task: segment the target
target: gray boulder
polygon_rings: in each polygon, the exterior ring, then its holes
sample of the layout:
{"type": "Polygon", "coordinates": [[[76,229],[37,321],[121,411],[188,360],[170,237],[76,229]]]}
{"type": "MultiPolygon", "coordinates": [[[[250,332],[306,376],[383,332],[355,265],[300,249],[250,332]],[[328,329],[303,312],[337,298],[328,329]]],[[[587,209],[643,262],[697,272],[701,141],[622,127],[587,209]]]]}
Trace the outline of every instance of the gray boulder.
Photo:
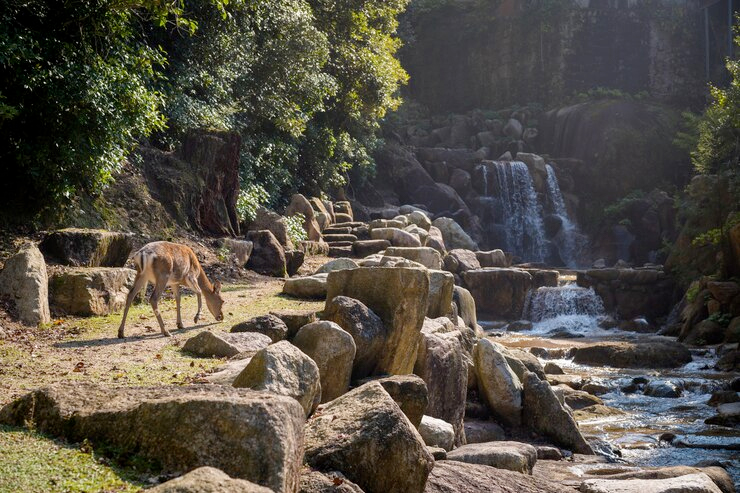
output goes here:
{"type": "Polygon", "coordinates": [[[297,277],[286,279],[283,288],[283,293],[297,298],[308,299],[325,299],[327,291],[327,273],[320,273],[311,276],[297,277]]]}
{"type": "Polygon", "coordinates": [[[232,477],[245,479],[276,491],[294,491],[298,489],[303,451],[304,412],[295,400],[281,396],[220,386],[166,386],[150,388],[108,388],[88,383],[66,383],[34,391],[7,405],[0,412],[0,423],[15,426],[32,426],[40,432],[74,442],[88,440],[97,446],[115,448],[135,452],[141,457],[160,464],[163,474],[182,473],[204,465],[219,468],[232,477]]]}
{"type": "Polygon", "coordinates": [[[439,229],[442,235],[445,247],[448,249],[453,249],[460,248],[474,251],[478,249],[477,245],[456,221],[450,218],[444,217],[439,217],[432,222],[433,226],[439,229]]]}
{"type": "Polygon", "coordinates": [[[7,260],[0,274],[0,294],[8,296],[14,301],[20,321],[28,325],[34,326],[51,322],[48,298],[48,282],[46,266],[43,256],[35,244],[27,243],[14,255],[7,260]]]}
{"type": "Polygon", "coordinates": [[[334,471],[323,473],[316,471],[306,471],[301,476],[300,488],[298,493],[363,493],[362,489],[339,472],[334,471]]]}
{"type": "Polygon", "coordinates": [[[418,430],[426,445],[433,447],[438,447],[448,451],[453,449],[455,438],[455,432],[452,425],[444,420],[431,417],[427,415],[423,416],[418,430]]]}
{"type": "Polygon", "coordinates": [[[280,341],[256,353],[248,364],[233,383],[234,387],[265,391],[275,394],[291,397],[298,401],[307,416],[315,410],[321,399],[321,392],[320,375],[318,367],[314,361],[295,346],[286,341],[280,341]]]}
{"type": "Polygon", "coordinates": [[[423,416],[428,406],[428,391],[425,382],[419,377],[415,375],[394,375],[396,376],[384,377],[375,379],[399,406],[411,423],[417,428],[419,427],[423,416]]]}
{"type": "Polygon", "coordinates": [[[455,461],[445,460],[436,462],[427,482],[425,493],[478,493],[482,492],[493,493],[573,493],[573,489],[556,483],[516,472],[478,464],[471,464],[455,461]]]}
{"type": "Polygon", "coordinates": [[[467,444],[490,442],[505,440],[506,434],[502,427],[493,421],[488,421],[472,419],[466,419],[464,425],[466,440],[467,444]]]}
{"type": "Polygon", "coordinates": [[[442,263],[442,259],[440,253],[434,249],[429,247],[390,247],[385,250],[385,255],[395,257],[402,257],[419,263],[430,269],[441,269],[442,263]]]}
{"type": "Polygon", "coordinates": [[[234,333],[245,332],[255,332],[263,334],[269,337],[274,343],[286,339],[288,332],[288,327],[283,321],[274,315],[269,314],[255,317],[245,322],[238,323],[232,327],[230,332],[234,333]]]}
{"type": "Polygon", "coordinates": [[[228,358],[241,354],[246,357],[250,357],[255,353],[265,348],[272,343],[272,340],[266,335],[255,332],[233,333],[219,333],[208,331],[202,331],[202,332],[188,339],[183,346],[182,350],[192,354],[203,357],[228,358]]]}
{"type": "Polygon", "coordinates": [[[531,445],[519,442],[499,441],[464,445],[446,454],[448,460],[485,465],[501,469],[505,469],[525,474],[531,474],[537,459],[537,450],[531,445]]]}
{"type": "Polygon", "coordinates": [[[422,246],[421,242],[417,236],[409,232],[396,228],[375,228],[370,231],[371,240],[388,240],[393,246],[400,247],[420,247],[422,246]]]}
{"type": "Polygon", "coordinates": [[[123,310],[130,289],[133,285],[136,274],[134,270],[126,268],[94,267],[75,267],[56,270],[49,278],[49,302],[56,309],[69,315],[88,316],[103,316],[123,310]]]}
{"type": "Polygon", "coordinates": [[[287,276],[287,261],[283,247],[278,241],[272,232],[268,230],[247,231],[247,239],[253,243],[253,251],[246,265],[247,268],[261,274],[282,278],[287,276]]]}
{"type": "Polygon", "coordinates": [[[284,217],[263,207],[258,207],[255,218],[249,225],[249,231],[262,231],[267,230],[271,232],[283,248],[292,250],[294,247],[290,239],[286,222],[284,217]]]}
{"type": "Polygon", "coordinates": [[[476,256],[475,252],[463,249],[455,249],[448,252],[444,259],[444,266],[446,270],[454,274],[461,274],[464,272],[471,270],[477,270],[481,268],[481,265],[476,256]]]}
{"type": "Polygon", "coordinates": [[[590,479],[583,482],[578,490],[583,493],[721,493],[721,489],[705,474],[698,473],[665,479],[634,479],[624,480],[602,479],[590,479]]]}
{"type": "Polygon", "coordinates": [[[427,478],[434,464],[434,460],[424,444],[422,438],[397,405],[379,383],[371,382],[353,390],[329,403],[323,408],[321,413],[309,421],[305,430],[306,449],[305,460],[310,466],[324,470],[339,470],[367,493],[396,492],[420,493],[424,491],[427,478]]]}
{"type": "Polygon", "coordinates": [[[51,232],[44,237],[39,247],[45,256],[63,265],[79,267],[123,267],[126,263],[132,248],[131,236],[123,233],[92,229],[69,228],[51,232]]]}
{"type": "Polygon", "coordinates": [[[273,493],[273,490],[242,479],[234,479],[222,471],[212,467],[204,466],[191,471],[184,475],[170,480],[155,487],[145,490],[149,493],[273,493]]]}
{"type": "Polygon", "coordinates": [[[478,385],[479,390],[492,412],[504,423],[515,426],[521,424],[522,404],[522,383],[509,365],[501,347],[487,339],[480,339],[477,344],[473,354],[478,385]]]}
{"type": "Polygon", "coordinates": [[[431,318],[435,318],[452,315],[452,306],[454,287],[454,276],[448,272],[440,270],[430,270],[429,273],[430,282],[429,287],[428,306],[426,316],[431,318]]]}
{"type": "Polygon", "coordinates": [[[330,261],[324,264],[315,271],[313,275],[320,274],[327,274],[332,271],[339,270],[352,269],[358,267],[357,263],[353,260],[349,258],[338,258],[330,261]]]}
{"type": "Polygon", "coordinates": [[[351,335],[334,322],[328,321],[317,321],[301,328],[291,342],[315,362],[319,369],[321,385],[321,402],[328,402],[345,393],[349,387],[356,350],[356,345],[351,335]]]}

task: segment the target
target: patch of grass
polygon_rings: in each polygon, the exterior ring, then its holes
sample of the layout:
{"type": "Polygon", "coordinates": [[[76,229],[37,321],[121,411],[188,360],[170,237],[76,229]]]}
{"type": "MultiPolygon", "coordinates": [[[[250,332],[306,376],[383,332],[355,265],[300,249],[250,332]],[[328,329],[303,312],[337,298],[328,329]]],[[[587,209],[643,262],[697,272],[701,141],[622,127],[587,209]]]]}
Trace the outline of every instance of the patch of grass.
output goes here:
{"type": "Polygon", "coordinates": [[[114,492],[121,493],[141,491],[143,485],[132,471],[119,468],[110,464],[104,459],[98,459],[94,453],[87,453],[71,446],[34,432],[0,425],[0,493],[42,493],[58,491],[69,492],[114,492]]]}

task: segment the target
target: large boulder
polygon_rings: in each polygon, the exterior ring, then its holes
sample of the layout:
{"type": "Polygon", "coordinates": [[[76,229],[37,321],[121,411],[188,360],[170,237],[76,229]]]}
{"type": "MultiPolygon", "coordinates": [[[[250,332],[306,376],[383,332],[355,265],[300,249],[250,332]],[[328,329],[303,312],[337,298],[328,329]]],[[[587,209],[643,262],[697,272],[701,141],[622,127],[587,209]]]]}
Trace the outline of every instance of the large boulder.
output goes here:
{"type": "Polygon", "coordinates": [[[191,471],[184,475],[173,479],[152,488],[145,490],[149,493],[273,493],[273,490],[242,479],[234,479],[222,471],[213,467],[205,466],[191,471]]]}
{"type": "Polygon", "coordinates": [[[438,251],[441,255],[445,255],[446,250],[446,246],[444,242],[444,238],[440,229],[434,226],[431,226],[428,231],[426,246],[433,248],[438,251]]]}
{"type": "Polygon", "coordinates": [[[27,243],[14,255],[7,260],[0,274],[0,294],[8,296],[14,301],[20,321],[25,324],[34,326],[51,322],[48,297],[48,282],[46,265],[43,256],[34,243],[27,243]]]}
{"type": "Polygon", "coordinates": [[[270,311],[270,314],[275,316],[284,322],[288,329],[287,339],[292,339],[301,327],[317,320],[317,312],[313,310],[301,310],[286,309],[270,311]]]}
{"type": "Polygon", "coordinates": [[[597,366],[607,366],[619,368],[675,368],[685,365],[693,360],[690,352],[683,344],[667,339],[660,340],[633,342],[601,342],[589,344],[576,349],[574,359],[575,363],[597,366]]]}
{"type": "Polygon", "coordinates": [[[457,249],[478,250],[478,246],[455,220],[447,217],[439,217],[432,222],[433,226],[439,229],[442,235],[446,249],[457,249]]]}
{"type": "Polygon", "coordinates": [[[492,267],[496,267],[500,268],[509,267],[509,263],[505,254],[501,249],[497,249],[490,251],[480,251],[474,252],[482,268],[492,267]]]}
{"type": "Polygon", "coordinates": [[[489,466],[501,469],[505,469],[525,474],[531,474],[537,459],[537,451],[534,446],[519,442],[500,441],[496,442],[479,443],[460,446],[446,455],[448,460],[489,466]]]}
{"type": "Polygon", "coordinates": [[[525,375],[523,397],[523,420],[525,424],[554,442],[555,444],[581,454],[593,454],[591,447],[582,435],[574,418],[566,409],[553,391],[548,382],[540,380],[536,374],[530,372],[525,375]]]}
{"type": "Polygon", "coordinates": [[[478,493],[484,491],[490,493],[573,493],[573,489],[559,484],[516,472],[483,465],[444,460],[436,462],[427,482],[425,493],[478,493]]]}
{"type": "Polygon", "coordinates": [[[466,326],[477,332],[478,331],[477,316],[475,300],[470,292],[465,288],[455,285],[453,288],[453,300],[457,307],[458,316],[462,318],[466,326]]]}
{"type": "Polygon", "coordinates": [[[132,250],[131,236],[125,233],[113,232],[102,230],[69,228],[50,232],[41,242],[39,247],[46,257],[63,265],[79,267],[124,267],[132,250]]]}
{"type": "Polygon", "coordinates": [[[276,238],[273,233],[267,230],[259,231],[247,231],[247,239],[253,243],[253,250],[246,267],[261,274],[277,277],[287,277],[287,263],[285,253],[283,248],[276,238]]]}
{"type": "Polygon", "coordinates": [[[300,488],[297,493],[363,493],[362,489],[354,483],[350,481],[342,474],[335,471],[324,473],[316,471],[305,471],[301,476],[300,488]]]}
{"type": "Polygon", "coordinates": [[[226,248],[235,259],[240,266],[245,266],[250,258],[254,246],[251,241],[239,240],[227,237],[220,240],[220,243],[223,248],[226,248]]]}
{"type": "Polygon", "coordinates": [[[359,300],[379,316],[383,322],[387,332],[384,348],[379,358],[376,369],[377,373],[400,374],[411,373],[415,361],[420,334],[427,308],[429,288],[429,276],[426,270],[417,268],[395,268],[377,267],[330,272],[327,282],[327,306],[337,296],[346,296],[359,300]]]}
{"type": "Polygon", "coordinates": [[[323,273],[302,277],[294,277],[285,280],[282,291],[284,294],[303,299],[325,299],[327,291],[327,278],[328,274],[323,273]]]}
{"type": "Polygon", "coordinates": [[[275,394],[291,397],[298,401],[307,416],[316,409],[321,399],[321,389],[319,368],[311,358],[287,341],[281,341],[257,352],[232,384],[237,388],[250,388],[256,390],[266,391],[275,394]]]}
{"type": "Polygon", "coordinates": [[[349,387],[356,350],[356,346],[352,336],[335,323],[330,321],[317,321],[301,328],[296,335],[292,343],[312,359],[318,367],[320,373],[321,391],[321,402],[327,402],[345,393],[349,387]]]}
{"type": "Polygon", "coordinates": [[[303,228],[307,235],[309,241],[321,241],[321,228],[315,216],[314,210],[307,198],[300,194],[294,194],[291,199],[290,203],[285,210],[285,216],[294,216],[300,213],[303,217],[303,228]]]}
{"type": "Polygon", "coordinates": [[[77,267],[75,268],[64,268],[54,271],[49,280],[49,299],[52,306],[68,315],[89,316],[102,316],[121,311],[125,306],[129,290],[133,285],[136,274],[134,270],[126,268],[94,267],[77,267]]]}
{"type": "Polygon", "coordinates": [[[455,431],[452,425],[444,420],[424,415],[418,429],[419,432],[426,445],[430,447],[438,447],[448,451],[452,450],[455,440],[455,431]]]}
{"type": "Polygon", "coordinates": [[[490,421],[471,419],[466,419],[464,424],[466,440],[467,444],[501,441],[505,440],[506,434],[503,428],[495,422],[490,421]]]}
{"type": "Polygon", "coordinates": [[[251,356],[255,353],[265,348],[273,342],[267,335],[255,332],[231,333],[218,333],[205,330],[185,341],[182,350],[200,357],[230,358],[239,354],[245,356],[251,356]]]}
{"type": "Polygon", "coordinates": [[[583,493],[721,493],[722,491],[706,474],[699,473],[666,479],[590,479],[583,482],[578,490],[583,493]]]}
{"type": "Polygon", "coordinates": [[[330,272],[337,270],[343,270],[357,268],[358,264],[353,260],[349,258],[338,258],[330,261],[324,264],[317,269],[314,273],[314,275],[321,274],[327,274],[330,272]]]}
{"type": "Polygon", "coordinates": [[[391,242],[384,239],[380,239],[378,240],[363,240],[355,241],[352,245],[352,254],[358,258],[362,258],[382,252],[391,246],[391,242]]]}
{"type": "Polygon", "coordinates": [[[201,466],[212,466],[220,469],[230,476],[248,480],[276,491],[294,491],[298,488],[303,452],[304,412],[295,400],[282,396],[220,386],[166,386],[150,388],[108,388],[88,383],[66,383],[34,391],[7,405],[0,412],[0,423],[15,426],[31,426],[39,432],[77,442],[88,440],[100,448],[123,449],[159,464],[164,474],[185,472],[201,466]]]}
{"type": "Polygon", "coordinates": [[[370,235],[372,240],[388,240],[393,246],[400,247],[422,247],[421,242],[418,236],[398,228],[376,228],[371,230],[370,235]]]}
{"type": "Polygon", "coordinates": [[[323,470],[338,470],[368,493],[395,492],[419,493],[424,491],[425,484],[434,462],[420,435],[395,402],[378,382],[370,382],[328,403],[319,414],[308,422],[305,431],[306,450],[304,459],[310,466],[323,470]]]}
{"type": "Polygon", "coordinates": [[[327,301],[323,315],[324,319],[334,322],[351,335],[354,340],[356,351],[353,364],[352,379],[360,379],[371,375],[376,367],[384,347],[387,334],[382,320],[376,314],[360,301],[344,296],[338,296],[327,301]]]}
{"type": "Polygon", "coordinates": [[[473,354],[478,387],[490,409],[498,419],[507,424],[515,426],[521,424],[522,412],[522,384],[520,380],[511,368],[508,363],[501,346],[486,339],[480,339],[477,344],[473,354]]]}
{"type": "Polygon", "coordinates": [[[462,249],[455,249],[448,252],[444,259],[444,269],[454,274],[461,274],[464,272],[471,270],[479,270],[481,265],[474,251],[462,249]]]}
{"type": "Polygon", "coordinates": [[[414,366],[414,373],[420,376],[427,385],[429,402],[425,414],[434,418],[439,418],[452,425],[454,432],[454,445],[466,444],[463,424],[468,378],[468,362],[457,334],[453,333],[431,334],[423,332],[419,345],[416,362],[414,366]]]}
{"type": "Polygon", "coordinates": [[[255,219],[249,223],[249,231],[262,231],[267,230],[272,233],[283,248],[289,249],[293,249],[293,245],[288,233],[288,228],[284,217],[263,207],[259,207],[256,212],[255,219]]]}
{"type": "Polygon", "coordinates": [[[244,332],[255,332],[263,334],[267,336],[274,342],[280,341],[286,338],[288,333],[288,327],[281,319],[274,315],[270,314],[254,317],[248,321],[239,323],[230,328],[232,333],[244,332]]]}
{"type": "Polygon", "coordinates": [[[467,271],[462,274],[466,287],[474,298],[479,312],[494,318],[510,320],[517,320],[521,317],[526,299],[527,292],[532,288],[532,274],[519,269],[488,268],[484,269],[467,271]]]}
{"type": "Polygon", "coordinates": [[[429,289],[428,306],[426,316],[430,318],[434,318],[452,315],[452,305],[454,289],[454,276],[448,272],[437,270],[430,270],[429,273],[430,282],[429,289]]]}
{"type": "Polygon", "coordinates": [[[390,247],[385,250],[385,255],[393,257],[402,257],[419,263],[430,269],[441,269],[442,263],[441,255],[435,249],[428,247],[390,247]]]}

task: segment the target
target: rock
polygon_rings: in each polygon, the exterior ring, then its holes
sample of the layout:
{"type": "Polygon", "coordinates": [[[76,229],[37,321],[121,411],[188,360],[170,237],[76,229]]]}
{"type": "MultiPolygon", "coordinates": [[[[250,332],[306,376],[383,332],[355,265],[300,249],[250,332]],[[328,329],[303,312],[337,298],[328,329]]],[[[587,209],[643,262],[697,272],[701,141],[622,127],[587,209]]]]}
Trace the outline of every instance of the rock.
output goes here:
{"type": "Polygon", "coordinates": [[[283,288],[283,293],[297,298],[308,299],[325,299],[327,291],[327,274],[323,274],[301,277],[297,277],[286,279],[283,288]]]}
{"type": "Polygon", "coordinates": [[[455,220],[445,217],[439,217],[433,221],[432,225],[437,228],[438,228],[442,235],[445,247],[449,249],[465,249],[474,251],[478,249],[477,245],[455,220]]]}
{"type": "MultiPolygon", "coordinates": [[[[206,376],[205,379],[207,382],[219,385],[223,385],[231,387],[238,376],[246,367],[249,363],[254,354],[245,354],[245,357],[241,359],[235,359],[238,357],[235,357],[224,364],[215,369],[214,372],[206,376]]],[[[263,337],[267,337],[263,335],[254,333],[254,334],[263,337]]]]}
{"type": "Polygon", "coordinates": [[[20,321],[27,325],[35,326],[39,324],[45,324],[51,322],[48,297],[48,282],[46,266],[43,256],[35,244],[28,243],[20,248],[19,252],[7,259],[0,274],[0,294],[8,296],[14,301],[20,321]]]}
{"type": "Polygon", "coordinates": [[[740,427],[740,402],[735,402],[733,403],[722,404],[717,407],[717,415],[707,419],[704,423],[728,427],[740,427]]]}
{"type": "Polygon", "coordinates": [[[503,129],[503,133],[508,137],[514,140],[521,140],[524,130],[522,124],[517,120],[511,117],[505,125],[503,129]]]}
{"type": "Polygon", "coordinates": [[[648,383],[645,388],[644,394],[652,397],[667,398],[677,398],[681,396],[682,390],[675,384],[669,381],[653,380],[648,383]]]}
{"type": "Polygon", "coordinates": [[[251,353],[250,356],[271,344],[272,340],[266,335],[255,332],[231,333],[216,333],[209,331],[202,331],[202,332],[188,339],[183,346],[182,350],[192,354],[203,357],[229,358],[238,354],[251,353]]]}
{"type": "Polygon", "coordinates": [[[430,269],[441,269],[442,263],[441,255],[435,249],[428,247],[390,247],[385,250],[385,255],[393,257],[402,257],[419,263],[430,269]]]}
{"type": "Polygon", "coordinates": [[[725,337],[725,328],[718,323],[710,319],[706,319],[694,325],[688,333],[682,333],[680,339],[684,344],[697,345],[717,344],[722,342],[725,337]]]}
{"type": "Polygon", "coordinates": [[[478,311],[496,319],[517,320],[522,315],[527,293],[532,288],[532,277],[530,273],[517,269],[490,268],[464,272],[462,276],[468,289],[474,297],[478,311]]]}
{"type": "Polygon", "coordinates": [[[525,474],[531,474],[537,459],[537,451],[532,445],[516,442],[501,441],[464,445],[455,449],[447,454],[448,460],[489,466],[501,469],[505,469],[525,474]]]}
{"type": "Polygon", "coordinates": [[[327,402],[345,393],[349,387],[356,347],[352,336],[335,323],[330,321],[319,321],[306,325],[300,329],[292,342],[315,362],[319,369],[321,385],[321,402],[327,402]]]}
{"type": "Polygon", "coordinates": [[[537,460],[545,460],[558,461],[563,460],[563,455],[559,448],[548,446],[536,446],[537,456],[537,460]]]}
{"type": "Polygon", "coordinates": [[[720,358],[718,362],[716,363],[715,368],[721,371],[729,372],[736,371],[740,370],[740,351],[736,350],[729,352],[720,358]]]}
{"type": "Polygon", "coordinates": [[[287,273],[287,262],[283,248],[271,231],[264,230],[262,231],[247,231],[247,239],[253,243],[253,250],[246,267],[261,274],[277,277],[286,277],[287,273]]]}
{"type": "Polygon", "coordinates": [[[604,384],[597,382],[588,382],[582,385],[581,390],[589,393],[593,395],[602,395],[610,392],[611,388],[604,384]]]}
{"type": "Polygon", "coordinates": [[[271,232],[283,248],[288,249],[293,249],[293,245],[288,234],[288,229],[284,217],[263,207],[258,207],[255,218],[249,225],[249,231],[263,231],[267,230],[271,232]]]}
{"type": "Polygon", "coordinates": [[[419,426],[418,430],[426,445],[439,447],[448,452],[453,448],[455,440],[455,431],[450,423],[443,420],[424,415],[419,426]]]}
{"type": "Polygon", "coordinates": [[[740,294],[740,286],[738,283],[729,281],[725,282],[715,281],[708,281],[706,286],[713,298],[723,305],[729,304],[736,296],[740,294]]]}
{"type": "Polygon", "coordinates": [[[280,341],[261,350],[254,355],[249,363],[233,383],[234,387],[265,391],[275,394],[291,397],[298,401],[307,416],[315,410],[321,399],[321,389],[319,368],[311,358],[287,341],[280,341]]]}
{"type": "Polygon", "coordinates": [[[39,246],[45,256],[64,265],[78,267],[123,267],[126,263],[133,247],[130,234],[91,229],[68,228],[54,231],[46,235],[39,246]]]}
{"type": "Polygon", "coordinates": [[[376,219],[368,223],[369,230],[378,229],[392,228],[397,229],[402,229],[408,225],[407,217],[403,216],[398,219],[376,219]]]}
{"type": "Polygon", "coordinates": [[[288,333],[288,327],[282,320],[271,314],[254,317],[247,321],[234,325],[231,329],[231,333],[246,332],[257,332],[268,336],[273,342],[277,342],[286,338],[288,333]]]}
{"type": "Polygon", "coordinates": [[[623,331],[633,332],[640,333],[655,333],[657,329],[649,323],[646,319],[642,318],[637,318],[623,321],[619,324],[619,329],[623,331]]]}
{"type": "Polygon", "coordinates": [[[357,263],[353,260],[348,258],[338,258],[328,262],[324,264],[315,271],[313,275],[320,274],[327,274],[330,272],[337,270],[353,269],[358,267],[357,263]]]}
{"type": "Polygon", "coordinates": [[[487,339],[480,339],[476,345],[473,355],[478,385],[479,390],[493,413],[504,423],[514,426],[521,424],[522,400],[522,384],[507,362],[504,356],[500,346],[487,339]]]}
{"type": "Polygon", "coordinates": [[[470,173],[460,169],[454,169],[451,174],[449,181],[450,186],[462,197],[468,196],[472,191],[471,178],[470,173]]]}
{"type": "Polygon", "coordinates": [[[429,446],[428,450],[433,457],[435,461],[442,460],[446,460],[447,453],[444,448],[438,447],[433,447],[429,446]]]}
{"type": "Polygon", "coordinates": [[[393,246],[402,247],[421,247],[421,242],[417,236],[398,228],[378,228],[370,230],[371,240],[388,240],[393,246]]]}
{"type": "Polygon", "coordinates": [[[352,245],[352,253],[357,257],[362,258],[382,252],[391,246],[391,242],[387,240],[382,239],[380,240],[367,240],[355,241],[352,245]]]}
{"type": "Polygon", "coordinates": [[[399,406],[402,411],[413,425],[418,428],[428,405],[428,392],[425,382],[419,377],[415,375],[395,375],[397,376],[384,377],[375,379],[399,406]]]}
{"type": "Polygon", "coordinates": [[[592,455],[593,451],[582,435],[574,418],[566,411],[548,383],[542,381],[533,373],[528,373],[524,378],[523,405],[524,410],[523,414],[524,423],[539,433],[552,440],[555,444],[578,453],[592,455]]]}
{"type": "Polygon", "coordinates": [[[720,390],[712,393],[711,397],[707,403],[710,406],[717,406],[721,404],[732,403],[740,401],[740,395],[737,391],[731,390],[720,390]]]}
{"type": "Polygon", "coordinates": [[[431,226],[428,231],[426,246],[433,248],[438,251],[442,255],[444,255],[446,251],[446,247],[445,245],[443,236],[440,230],[436,226],[431,226]]]}
{"type": "Polygon", "coordinates": [[[461,249],[455,249],[448,252],[444,259],[444,269],[454,274],[461,274],[464,272],[471,270],[479,270],[481,266],[476,255],[473,251],[461,249]]]}
{"type": "Polygon", "coordinates": [[[360,379],[372,374],[377,365],[387,337],[386,330],[381,319],[362,302],[345,296],[337,296],[327,301],[323,314],[324,319],[334,322],[351,335],[354,341],[356,348],[352,372],[352,379],[360,379]]]}
{"type": "Polygon", "coordinates": [[[318,469],[339,470],[367,493],[394,492],[422,492],[434,462],[416,429],[379,383],[370,382],[328,403],[320,414],[309,421],[305,430],[305,462],[318,469]]]}
{"type": "MultiPolygon", "coordinates": [[[[354,218],[352,207],[349,201],[338,201],[334,203],[335,216],[337,213],[342,214],[349,216],[348,221],[354,221],[353,216],[354,218]]],[[[337,217],[337,222],[341,222],[339,217],[337,217]]]]}
{"type": "Polygon", "coordinates": [[[667,479],[631,479],[627,480],[593,479],[584,481],[578,490],[583,493],[721,493],[721,491],[706,474],[698,473],[667,479]]]}
{"type": "Polygon", "coordinates": [[[598,405],[604,405],[603,401],[599,398],[581,390],[575,390],[570,387],[563,385],[558,386],[558,388],[563,391],[565,403],[573,410],[578,410],[598,405]]]}
{"type": "MultiPolygon", "coordinates": [[[[557,374],[551,374],[546,376],[547,381],[552,385],[563,385],[575,390],[580,390],[584,382],[584,378],[580,375],[564,374],[559,375],[557,374]]],[[[542,381],[542,376],[538,375],[542,381]]]]}
{"type": "Polygon", "coordinates": [[[562,375],[566,373],[556,364],[551,362],[547,362],[544,367],[544,372],[547,374],[558,375],[562,375]]]}
{"type": "Polygon", "coordinates": [[[276,311],[271,311],[270,314],[278,318],[284,322],[288,329],[287,338],[292,339],[300,328],[317,320],[317,314],[315,311],[307,310],[278,310],[276,311]]]}
{"type": "Polygon", "coordinates": [[[412,224],[413,225],[406,226],[403,230],[416,236],[419,240],[422,246],[426,244],[428,237],[428,232],[422,228],[416,225],[412,224]]]}
{"type": "Polygon", "coordinates": [[[350,481],[342,474],[334,471],[324,474],[317,471],[311,471],[309,472],[304,472],[301,476],[300,488],[297,493],[363,493],[362,489],[354,483],[350,481]]]}
{"type": "Polygon", "coordinates": [[[294,276],[298,271],[303,264],[305,257],[305,252],[298,250],[287,250],[287,248],[284,252],[286,259],[286,271],[288,276],[294,276]]]}
{"type": "Polygon", "coordinates": [[[273,490],[242,479],[233,479],[225,473],[218,469],[212,467],[204,466],[193,470],[184,475],[168,481],[152,488],[145,490],[149,493],[273,493],[273,490]]]}
{"type": "Polygon", "coordinates": [[[506,439],[506,434],[503,428],[495,422],[471,419],[465,419],[464,427],[467,444],[501,441],[506,439]]]}
{"type": "Polygon", "coordinates": [[[481,492],[494,493],[573,493],[573,489],[558,484],[516,472],[484,465],[463,463],[455,461],[446,460],[436,462],[427,482],[425,493],[477,493],[481,492]]]}
{"type": "Polygon", "coordinates": [[[63,268],[54,272],[49,279],[49,301],[52,306],[68,315],[89,316],[102,316],[121,311],[125,306],[129,290],[133,285],[136,273],[133,269],[124,268],[94,267],[78,267],[76,268],[63,268]]]}
{"type": "Polygon", "coordinates": [[[490,267],[495,267],[502,268],[509,267],[506,255],[501,249],[496,249],[491,251],[481,251],[475,252],[476,257],[481,267],[487,268],[490,267]]]}
{"type": "Polygon", "coordinates": [[[291,201],[285,211],[285,216],[293,216],[300,214],[304,216],[303,224],[303,228],[307,235],[309,241],[319,241],[321,238],[321,228],[315,216],[315,211],[306,197],[300,194],[294,194],[291,199],[291,201]]]}
{"type": "Polygon", "coordinates": [[[220,386],[166,386],[150,388],[108,388],[88,383],[65,383],[32,392],[4,407],[0,412],[0,423],[16,426],[31,426],[45,434],[64,438],[73,443],[88,440],[100,447],[134,451],[141,457],[159,464],[163,474],[180,473],[202,466],[212,466],[220,469],[230,476],[248,480],[276,491],[295,491],[298,485],[303,454],[303,433],[304,413],[296,401],[286,397],[220,386]]]}
{"type": "Polygon", "coordinates": [[[220,240],[222,247],[227,249],[235,258],[238,265],[242,266],[246,265],[253,250],[253,243],[250,241],[239,240],[227,237],[220,240]]]}
{"type": "Polygon", "coordinates": [[[414,224],[418,226],[427,231],[429,231],[432,225],[432,223],[427,214],[423,211],[417,209],[410,212],[406,215],[410,224],[414,224]]]}
{"type": "Polygon", "coordinates": [[[448,272],[437,270],[430,270],[429,275],[430,281],[429,288],[428,305],[426,315],[427,317],[434,318],[452,315],[452,305],[454,289],[454,276],[448,272]]]}
{"type": "Polygon", "coordinates": [[[429,288],[429,275],[425,270],[414,268],[363,268],[331,272],[328,277],[327,301],[341,295],[356,299],[363,303],[380,317],[386,330],[386,336],[384,348],[380,355],[376,369],[377,373],[400,374],[411,373],[415,362],[421,329],[427,309],[429,288]]]}
{"type": "Polygon", "coordinates": [[[450,423],[454,431],[454,445],[466,444],[463,425],[468,378],[468,360],[459,339],[459,331],[445,334],[433,334],[423,333],[419,345],[416,362],[414,366],[414,373],[420,376],[426,383],[429,402],[425,413],[431,417],[438,418],[450,423]]]}
{"type": "Polygon", "coordinates": [[[517,376],[522,380],[527,371],[535,373],[539,378],[544,379],[546,378],[544,369],[538,359],[533,354],[523,350],[514,348],[508,348],[500,345],[497,347],[501,350],[509,365],[517,376]]]}
{"type": "Polygon", "coordinates": [[[597,366],[609,366],[619,368],[676,368],[684,365],[692,360],[689,350],[680,343],[669,340],[655,340],[653,341],[642,341],[638,343],[626,342],[602,342],[591,344],[577,348],[574,357],[574,363],[597,366]]]}

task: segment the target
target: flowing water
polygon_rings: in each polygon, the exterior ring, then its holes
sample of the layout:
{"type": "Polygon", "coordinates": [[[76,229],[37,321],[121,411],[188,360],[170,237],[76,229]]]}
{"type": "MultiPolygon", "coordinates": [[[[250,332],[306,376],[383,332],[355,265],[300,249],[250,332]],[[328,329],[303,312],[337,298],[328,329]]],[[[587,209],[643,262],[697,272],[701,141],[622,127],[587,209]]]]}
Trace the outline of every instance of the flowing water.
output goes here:
{"type": "MultiPolygon", "coordinates": [[[[623,414],[592,417],[579,422],[584,435],[602,439],[620,450],[622,457],[612,456],[613,460],[640,466],[664,466],[693,465],[702,461],[718,461],[726,467],[736,483],[740,485],[740,430],[705,424],[704,420],[716,414],[716,408],[706,405],[712,393],[736,375],[713,371],[717,358],[709,348],[693,351],[693,361],[683,367],[671,370],[623,369],[577,365],[570,359],[551,359],[568,373],[580,375],[591,382],[605,385],[610,390],[601,396],[605,405],[621,410],[623,414]],[[656,397],[644,394],[644,388],[632,384],[635,377],[646,377],[649,381],[670,382],[682,390],[679,398],[656,397]],[[670,444],[659,439],[665,433],[673,433],[676,437],[670,444]]],[[[524,316],[533,322],[532,330],[515,333],[507,332],[502,335],[501,342],[523,348],[532,347],[567,348],[598,340],[625,340],[638,341],[655,336],[603,329],[598,326],[604,314],[600,298],[591,290],[577,287],[572,284],[557,288],[540,288],[528,297],[524,316]],[[565,328],[569,337],[583,337],[577,340],[552,337],[562,333],[565,328]]]]}
{"type": "Polygon", "coordinates": [[[585,236],[581,234],[576,224],[569,217],[559,185],[556,174],[550,164],[546,165],[547,177],[547,184],[548,196],[552,205],[553,214],[559,217],[562,225],[560,230],[553,240],[558,247],[561,258],[567,267],[575,268],[579,266],[577,260],[581,255],[580,254],[586,245],[586,240],[585,236]]]}

